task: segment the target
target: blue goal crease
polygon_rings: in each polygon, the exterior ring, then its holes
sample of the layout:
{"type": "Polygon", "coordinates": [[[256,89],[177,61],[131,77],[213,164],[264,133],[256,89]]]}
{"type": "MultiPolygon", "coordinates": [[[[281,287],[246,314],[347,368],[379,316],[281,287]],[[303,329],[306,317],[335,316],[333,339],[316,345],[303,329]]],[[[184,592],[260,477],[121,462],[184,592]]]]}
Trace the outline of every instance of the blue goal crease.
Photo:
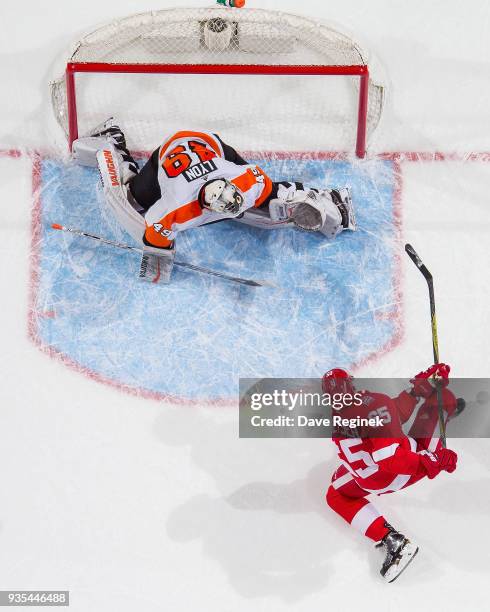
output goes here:
{"type": "Polygon", "coordinates": [[[249,288],[177,267],[169,285],[153,285],[137,280],[138,255],[51,230],[51,223],[57,222],[112,239],[131,242],[131,238],[101,214],[97,191],[98,176],[96,170],[45,159],[41,168],[41,211],[42,233],[40,253],[39,288],[35,305],[38,316],[38,333],[41,341],[81,365],[116,383],[153,393],[191,399],[214,400],[237,397],[239,377],[314,377],[335,366],[348,367],[372,355],[389,343],[397,332],[394,279],[395,179],[392,161],[374,160],[361,163],[335,160],[253,159],[275,180],[299,180],[316,187],[351,185],[359,230],[342,234],[333,242],[320,236],[291,229],[269,231],[249,227],[230,221],[182,232],[177,241],[178,259],[243,276],[268,281],[276,287],[249,288]]]}

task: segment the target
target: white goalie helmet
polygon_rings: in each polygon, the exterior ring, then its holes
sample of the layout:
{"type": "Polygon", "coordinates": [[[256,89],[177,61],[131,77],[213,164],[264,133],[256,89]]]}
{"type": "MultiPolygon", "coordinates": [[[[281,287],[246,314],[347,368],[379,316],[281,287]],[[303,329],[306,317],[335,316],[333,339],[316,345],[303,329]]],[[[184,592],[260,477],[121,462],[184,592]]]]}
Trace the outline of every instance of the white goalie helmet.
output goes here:
{"type": "Polygon", "coordinates": [[[201,190],[199,196],[199,202],[202,207],[221,214],[226,214],[231,217],[235,217],[241,213],[244,202],[244,197],[241,191],[232,183],[226,179],[216,179],[207,183],[201,190]]]}

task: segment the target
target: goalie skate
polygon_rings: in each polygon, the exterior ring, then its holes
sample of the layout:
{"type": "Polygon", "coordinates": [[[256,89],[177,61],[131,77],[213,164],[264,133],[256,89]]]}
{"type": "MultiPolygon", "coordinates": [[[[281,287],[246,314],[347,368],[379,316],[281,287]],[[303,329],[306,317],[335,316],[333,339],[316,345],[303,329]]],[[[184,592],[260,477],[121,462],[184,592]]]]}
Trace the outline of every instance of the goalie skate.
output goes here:
{"type": "Polygon", "coordinates": [[[97,152],[106,148],[110,145],[116,150],[119,158],[120,171],[123,184],[127,184],[139,171],[138,166],[128,150],[124,134],[121,129],[115,122],[112,117],[95,127],[88,136],[80,138],[74,141],[72,147],[72,157],[79,165],[97,167],[97,152]]]}
{"type": "Polygon", "coordinates": [[[384,579],[389,583],[393,582],[406,568],[414,558],[418,551],[418,547],[409,540],[402,534],[392,529],[376,547],[384,547],[386,551],[386,556],[380,572],[384,579]]]}
{"type": "Polygon", "coordinates": [[[354,209],[353,207],[352,200],[351,191],[349,187],[345,187],[337,190],[335,189],[330,192],[333,200],[337,206],[342,216],[342,224],[343,228],[353,231],[356,231],[357,227],[354,209]]]}
{"type": "MultiPolygon", "coordinates": [[[[114,129],[115,126],[118,129],[113,118],[111,117],[94,128],[86,135],[75,140],[72,145],[72,156],[74,161],[80,165],[92,167],[97,167],[96,153],[100,150],[106,148],[111,141],[108,137],[109,131],[114,129]]],[[[112,142],[117,148],[117,143],[114,139],[112,142]]]]}

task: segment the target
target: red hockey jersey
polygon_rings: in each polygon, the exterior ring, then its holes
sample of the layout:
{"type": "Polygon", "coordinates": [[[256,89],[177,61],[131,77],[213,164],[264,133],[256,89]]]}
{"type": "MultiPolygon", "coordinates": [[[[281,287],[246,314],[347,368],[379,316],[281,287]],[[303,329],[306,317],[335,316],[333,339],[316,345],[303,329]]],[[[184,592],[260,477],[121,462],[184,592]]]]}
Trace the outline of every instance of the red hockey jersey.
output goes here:
{"type": "Polygon", "coordinates": [[[410,418],[417,404],[417,399],[404,391],[398,397],[393,399],[384,394],[362,391],[362,405],[345,408],[340,412],[342,418],[372,418],[379,416],[383,423],[381,427],[371,428],[367,431],[361,427],[357,431],[338,429],[334,434],[333,441],[337,445],[339,458],[348,473],[341,477],[349,480],[353,478],[362,489],[378,494],[393,492],[404,487],[412,477],[421,474],[420,457],[417,453],[417,442],[403,433],[402,424],[410,418]]]}

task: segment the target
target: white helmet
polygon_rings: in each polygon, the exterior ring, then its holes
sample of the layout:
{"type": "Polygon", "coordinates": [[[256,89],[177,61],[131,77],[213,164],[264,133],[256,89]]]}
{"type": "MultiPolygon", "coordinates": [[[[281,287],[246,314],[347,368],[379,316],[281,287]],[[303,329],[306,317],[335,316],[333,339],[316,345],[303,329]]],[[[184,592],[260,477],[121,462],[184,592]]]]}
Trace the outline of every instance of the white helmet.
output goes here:
{"type": "Polygon", "coordinates": [[[207,183],[201,190],[199,194],[199,202],[202,207],[221,214],[227,214],[232,217],[239,215],[242,211],[242,207],[244,202],[244,197],[240,190],[232,183],[226,179],[215,179],[207,183]]]}

